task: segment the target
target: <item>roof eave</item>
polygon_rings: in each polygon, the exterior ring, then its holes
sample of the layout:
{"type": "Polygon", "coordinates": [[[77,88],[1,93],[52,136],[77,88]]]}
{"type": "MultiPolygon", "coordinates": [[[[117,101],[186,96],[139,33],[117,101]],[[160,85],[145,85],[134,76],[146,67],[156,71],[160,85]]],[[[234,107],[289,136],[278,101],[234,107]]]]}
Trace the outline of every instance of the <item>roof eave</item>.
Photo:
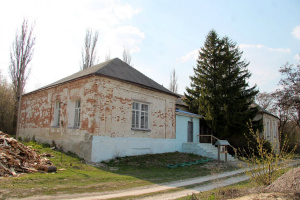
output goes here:
{"type": "Polygon", "coordinates": [[[177,115],[189,117],[197,118],[200,119],[205,118],[203,116],[194,114],[190,114],[178,112],[177,111],[175,112],[176,114],[177,115]]]}
{"type": "Polygon", "coordinates": [[[48,87],[46,86],[36,90],[30,92],[22,95],[23,96],[25,96],[34,93],[46,90],[52,88],[71,82],[82,79],[87,77],[94,76],[101,76],[116,80],[120,81],[125,82],[136,85],[140,87],[155,91],[163,93],[174,96],[178,98],[179,96],[177,94],[169,92],[167,92],[153,88],[140,84],[133,82],[121,79],[120,79],[113,77],[101,74],[93,73],[91,74],[90,74],[76,78],[63,82],[48,86],[48,87]]]}

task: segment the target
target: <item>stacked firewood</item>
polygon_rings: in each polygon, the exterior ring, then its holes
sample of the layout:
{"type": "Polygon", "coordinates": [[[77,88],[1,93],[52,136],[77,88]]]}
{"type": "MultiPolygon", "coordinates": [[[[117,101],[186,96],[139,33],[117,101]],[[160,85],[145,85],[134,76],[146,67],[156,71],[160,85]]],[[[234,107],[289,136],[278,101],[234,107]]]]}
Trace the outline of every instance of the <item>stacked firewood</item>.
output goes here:
{"type": "Polygon", "coordinates": [[[51,172],[56,171],[56,167],[53,165],[49,159],[42,156],[50,156],[48,155],[38,155],[36,151],[24,145],[8,135],[0,131],[0,176],[18,176],[19,173],[29,173],[41,171],[51,172]]]}

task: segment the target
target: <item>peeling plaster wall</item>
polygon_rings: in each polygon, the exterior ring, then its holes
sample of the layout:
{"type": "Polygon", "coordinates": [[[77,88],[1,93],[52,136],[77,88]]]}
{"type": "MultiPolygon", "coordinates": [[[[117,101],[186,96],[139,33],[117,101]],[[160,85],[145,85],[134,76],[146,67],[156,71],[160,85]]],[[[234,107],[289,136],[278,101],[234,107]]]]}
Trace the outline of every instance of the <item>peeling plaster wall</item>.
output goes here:
{"type": "MultiPolygon", "coordinates": [[[[93,76],[70,82],[51,88],[24,95],[22,101],[20,127],[20,136],[23,138],[31,138],[35,137],[37,141],[49,143],[55,142],[56,145],[66,151],[71,151],[84,158],[89,161],[91,161],[93,137],[97,136],[110,137],[166,139],[175,139],[175,105],[176,97],[147,89],[131,84],[107,78],[105,77],[93,76]],[[133,101],[143,102],[149,104],[149,127],[150,131],[143,131],[131,130],[132,106],[133,101]],[[81,99],[80,127],[76,129],[72,127],[74,119],[74,109],[75,101],[81,99]],[[60,123],[60,127],[54,127],[54,108],[57,101],[61,102],[60,123]]],[[[105,152],[95,152],[93,153],[100,154],[105,152]]]]}

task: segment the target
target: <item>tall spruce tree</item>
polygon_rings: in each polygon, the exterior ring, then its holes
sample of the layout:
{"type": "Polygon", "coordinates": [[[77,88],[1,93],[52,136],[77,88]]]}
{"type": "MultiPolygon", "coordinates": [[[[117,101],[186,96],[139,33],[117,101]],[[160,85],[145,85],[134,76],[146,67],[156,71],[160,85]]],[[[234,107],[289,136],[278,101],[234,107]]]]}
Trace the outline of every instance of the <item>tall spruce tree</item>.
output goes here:
{"type": "Polygon", "coordinates": [[[247,68],[249,63],[241,59],[242,53],[237,46],[235,42],[226,37],[220,39],[216,32],[212,29],[207,36],[203,47],[199,51],[199,56],[197,61],[197,65],[194,69],[194,75],[190,77],[191,79],[191,88],[187,87],[185,95],[186,97],[185,101],[191,110],[205,116],[205,120],[212,130],[215,136],[219,137],[220,139],[239,138],[235,136],[244,136],[248,129],[247,124],[249,120],[253,119],[257,112],[257,108],[253,108],[249,105],[253,104],[254,97],[258,92],[255,87],[249,87],[248,80],[251,75],[247,68]]]}

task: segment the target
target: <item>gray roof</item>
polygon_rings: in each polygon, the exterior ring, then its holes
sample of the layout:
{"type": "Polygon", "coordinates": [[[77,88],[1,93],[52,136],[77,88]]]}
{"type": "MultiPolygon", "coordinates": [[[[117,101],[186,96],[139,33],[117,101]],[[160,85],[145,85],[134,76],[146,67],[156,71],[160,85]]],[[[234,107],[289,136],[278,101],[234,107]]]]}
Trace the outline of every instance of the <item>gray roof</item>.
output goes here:
{"type": "Polygon", "coordinates": [[[176,105],[180,105],[183,106],[188,107],[186,103],[183,101],[184,95],[182,95],[178,94],[179,97],[178,97],[176,101],[176,105]]]}
{"type": "Polygon", "coordinates": [[[226,140],[217,140],[217,142],[213,145],[230,145],[228,141],[226,140]]]}
{"type": "Polygon", "coordinates": [[[249,106],[254,107],[258,107],[259,111],[257,112],[262,113],[264,113],[272,116],[279,119],[279,117],[275,115],[263,108],[259,105],[255,103],[253,103],[249,106]]]}
{"type": "Polygon", "coordinates": [[[140,86],[145,88],[152,89],[172,95],[177,96],[178,95],[170,91],[164,87],[143,74],[118,58],[115,58],[110,60],[80,71],[76,73],[55,82],[39,89],[36,91],[59,85],[66,82],[84,77],[86,76],[95,75],[103,76],[124,81],[136,84],[140,86]]]}

